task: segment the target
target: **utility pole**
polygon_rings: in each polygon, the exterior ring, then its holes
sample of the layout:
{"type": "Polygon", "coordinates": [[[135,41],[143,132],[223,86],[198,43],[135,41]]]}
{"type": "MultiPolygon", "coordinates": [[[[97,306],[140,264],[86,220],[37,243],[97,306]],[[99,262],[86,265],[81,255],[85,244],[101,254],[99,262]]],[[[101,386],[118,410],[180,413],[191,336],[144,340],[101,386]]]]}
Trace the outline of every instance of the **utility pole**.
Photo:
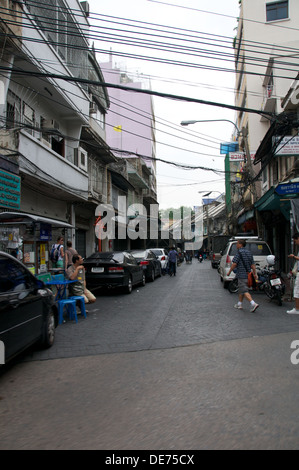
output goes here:
{"type": "MultiPolygon", "coordinates": [[[[254,173],[253,175],[253,170],[250,151],[248,141],[248,132],[247,128],[243,127],[241,133],[243,140],[245,149],[246,161],[246,168],[248,173],[249,179],[249,190],[251,191],[253,198],[253,207],[257,200],[257,196],[256,185],[252,184],[254,173]]],[[[256,218],[258,236],[261,237],[262,235],[262,228],[260,220],[260,216],[258,210],[255,210],[255,220],[256,218]]]]}

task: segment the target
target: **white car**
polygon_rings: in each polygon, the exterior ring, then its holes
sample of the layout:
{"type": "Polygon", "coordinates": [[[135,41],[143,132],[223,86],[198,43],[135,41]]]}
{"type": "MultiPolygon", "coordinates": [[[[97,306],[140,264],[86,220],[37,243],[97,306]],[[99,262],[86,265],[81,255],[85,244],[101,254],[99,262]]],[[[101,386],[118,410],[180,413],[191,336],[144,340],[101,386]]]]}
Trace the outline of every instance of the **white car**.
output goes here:
{"type": "Polygon", "coordinates": [[[167,268],[168,260],[168,253],[166,249],[162,248],[151,248],[151,251],[157,256],[161,263],[162,269],[163,270],[167,268]]]}
{"type": "Polygon", "coordinates": [[[241,239],[246,239],[246,246],[245,248],[251,252],[254,258],[254,262],[258,264],[261,269],[267,265],[267,261],[266,259],[268,255],[272,254],[269,245],[265,241],[261,240],[257,237],[244,237],[235,237],[230,239],[222,253],[222,256],[220,260],[219,272],[221,281],[226,289],[229,282],[235,278],[235,274],[232,272],[229,277],[227,274],[231,266],[233,259],[237,252],[237,241],[241,239]]]}

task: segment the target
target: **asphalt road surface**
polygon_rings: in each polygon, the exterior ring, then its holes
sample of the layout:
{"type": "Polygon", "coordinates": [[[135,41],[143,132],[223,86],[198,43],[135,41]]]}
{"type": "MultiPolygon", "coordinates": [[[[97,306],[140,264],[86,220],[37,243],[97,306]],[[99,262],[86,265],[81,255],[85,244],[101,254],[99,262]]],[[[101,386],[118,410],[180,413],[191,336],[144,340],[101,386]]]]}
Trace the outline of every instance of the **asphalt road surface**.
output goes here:
{"type": "Polygon", "coordinates": [[[281,308],[259,293],[254,297],[261,307],[252,315],[247,304],[243,311],[232,308],[238,297],[222,288],[217,271],[211,268],[208,260],[201,264],[195,261],[190,265],[184,264],[178,268],[176,277],[165,276],[134,290],[131,295],[97,292],[97,301],[89,309],[87,319],[80,318],[78,324],[69,321],[58,327],[55,345],[47,351],[30,351],[0,374],[0,450],[13,449],[169,450],[238,449],[297,449],[299,440],[298,406],[299,368],[294,341],[299,341],[299,317],[285,313],[294,304],[286,301],[281,308]]]}

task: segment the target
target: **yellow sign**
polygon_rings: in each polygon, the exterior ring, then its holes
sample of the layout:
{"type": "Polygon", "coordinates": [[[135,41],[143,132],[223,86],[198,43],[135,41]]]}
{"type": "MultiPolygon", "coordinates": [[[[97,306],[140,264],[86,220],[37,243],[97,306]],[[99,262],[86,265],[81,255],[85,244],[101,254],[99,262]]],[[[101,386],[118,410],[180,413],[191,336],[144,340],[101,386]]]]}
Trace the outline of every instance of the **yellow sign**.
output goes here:
{"type": "Polygon", "coordinates": [[[118,132],[121,132],[122,131],[122,127],[120,124],[119,126],[115,126],[113,129],[118,132]]]}

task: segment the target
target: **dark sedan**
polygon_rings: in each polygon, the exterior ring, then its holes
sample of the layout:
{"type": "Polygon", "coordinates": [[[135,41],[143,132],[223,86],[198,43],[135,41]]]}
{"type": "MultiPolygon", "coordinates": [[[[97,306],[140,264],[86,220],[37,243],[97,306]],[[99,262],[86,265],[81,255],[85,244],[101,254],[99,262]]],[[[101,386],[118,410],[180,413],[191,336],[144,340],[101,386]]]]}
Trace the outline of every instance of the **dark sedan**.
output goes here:
{"type": "Polygon", "coordinates": [[[50,347],[54,343],[55,333],[55,329],[57,325],[57,310],[52,292],[27,269],[20,261],[6,253],[0,251],[0,353],[0,364],[4,364],[10,359],[36,342],[40,342],[43,347],[50,347]]]}
{"type": "Polygon", "coordinates": [[[123,251],[117,252],[96,252],[85,259],[84,264],[86,271],[86,283],[88,288],[103,287],[123,288],[126,293],[131,293],[134,285],[145,285],[145,276],[142,267],[138,265],[137,261],[129,252],[123,251]]]}
{"type": "Polygon", "coordinates": [[[147,280],[153,282],[157,276],[161,276],[162,272],[162,268],[161,263],[159,259],[149,248],[145,250],[137,250],[131,251],[131,253],[138,263],[144,270],[145,275],[147,280]]]}

